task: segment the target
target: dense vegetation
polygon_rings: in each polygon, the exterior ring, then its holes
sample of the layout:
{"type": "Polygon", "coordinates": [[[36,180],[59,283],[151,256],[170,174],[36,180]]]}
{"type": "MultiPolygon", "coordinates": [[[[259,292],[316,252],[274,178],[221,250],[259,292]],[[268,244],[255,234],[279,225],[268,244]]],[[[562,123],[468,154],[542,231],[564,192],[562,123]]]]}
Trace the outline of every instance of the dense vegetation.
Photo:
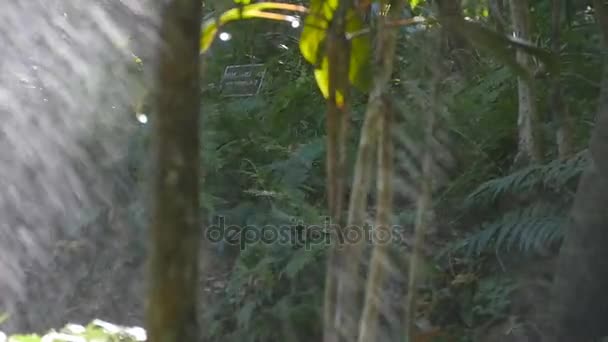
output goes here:
{"type": "MultiPolygon", "coordinates": [[[[404,341],[406,333],[416,341],[539,341],[550,323],[550,296],[554,265],[567,227],[581,174],[590,164],[588,146],[606,84],[601,31],[597,6],[604,11],[603,2],[531,0],[527,1],[461,1],[410,1],[395,14],[400,5],[392,2],[391,18],[425,18],[424,22],[409,21],[395,27],[385,24],[375,6],[358,5],[356,28],[370,27],[368,51],[353,43],[351,63],[374,84],[387,69],[378,59],[386,56],[386,32],[396,32],[394,59],[380,108],[392,114],[390,139],[394,145],[391,190],[394,196],[388,220],[395,227],[384,260],[388,275],[377,291],[380,295],[378,341],[404,341]],[[412,256],[416,257],[417,296],[408,292],[412,256]],[[528,50],[500,34],[514,31],[523,42],[531,42],[528,50]],[[477,25],[464,32],[454,16],[477,25]],[[432,133],[428,133],[429,112],[436,118],[432,133]],[[419,211],[424,196],[430,203],[421,215],[419,211]],[[426,155],[432,155],[432,168],[425,167],[426,155]],[[427,194],[423,184],[432,180],[427,194]],[[408,295],[415,303],[406,306],[408,295]]],[[[202,91],[200,133],[200,212],[204,220],[203,255],[199,309],[205,341],[317,341],[323,338],[328,263],[333,247],[315,235],[328,217],[347,216],[349,197],[358,195],[356,167],[361,137],[366,137],[365,122],[378,84],[362,86],[359,78],[351,76],[352,92],[347,97],[351,131],[345,144],[344,205],[337,213],[328,208],[328,150],[332,132],[327,122],[340,101],[332,105],[331,84],[317,75],[302,45],[302,27],[285,21],[253,20],[231,21],[217,32],[230,32],[230,39],[217,39],[206,49],[200,80],[202,91]],[[265,75],[258,95],[242,97],[225,97],[221,81],[227,65],[264,64],[265,75]],[[235,235],[209,241],[211,228],[236,226],[235,235]],[[260,240],[267,226],[289,235],[283,242],[260,240]]],[[[149,252],[143,244],[152,213],[147,212],[149,176],[155,172],[147,162],[150,140],[157,138],[148,124],[141,124],[132,137],[129,155],[116,169],[129,165],[129,178],[139,189],[126,206],[137,244],[138,265],[149,252]]],[[[376,210],[385,195],[380,184],[378,192],[365,190],[365,213],[356,212],[369,227],[383,213],[376,210]]],[[[365,284],[374,261],[374,244],[367,244],[362,253],[363,277],[349,280],[365,284]]],[[[232,6],[222,2],[205,2],[204,15],[213,19],[232,6]]],[[[384,176],[381,168],[368,174],[371,187],[384,176]]],[[[136,115],[145,111],[154,122],[155,110],[137,105],[136,115]]],[[[304,3],[312,10],[323,1],[304,3]]]]}
{"type": "MultiPolygon", "coordinates": [[[[509,322],[516,331],[510,335],[530,334],[541,315],[530,310],[548,310],[547,297],[538,296],[524,299],[514,296],[538,285],[529,285],[551,270],[517,271],[539,257],[552,258],[561,239],[578,178],[587,164],[586,147],[596,109],[602,64],[597,27],[588,9],[578,4],[569,7],[559,25],[563,30],[559,56],[564,109],[569,111],[573,136],[570,155],[560,158],[555,141],[556,122],[551,110],[551,77],[541,71],[535,77],[542,143],[548,147],[539,162],[514,168],[513,161],[518,151],[517,102],[517,75],[492,52],[472,50],[473,57],[462,70],[456,65],[445,77],[441,99],[444,109],[440,130],[450,146],[438,152],[448,155],[439,176],[433,204],[435,214],[424,255],[430,272],[423,289],[417,322],[430,334],[448,333],[466,342],[475,336],[488,340],[509,322]]],[[[268,70],[260,95],[243,99],[222,98],[212,87],[205,93],[203,112],[205,116],[203,154],[207,159],[204,194],[212,214],[208,217],[223,216],[233,225],[255,227],[288,225],[298,218],[306,225],[319,224],[321,215],[327,215],[324,202],[325,104],[316,86],[312,68],[301,58],[297,44],[297,31],[264,22],[242,22],[225,27],[234,39],[215,44],[205,77],[208,83],[219,80],[226,65],[264,63],[268,70]]],[[[214,327],[208,332],[218,340],[255,341],[319,339],[321,332],[324,245],[309,251],[297,246],[254,244],[239,252],[213,315],[214,327]]],[[[429,103],[430,72],[424,68],[429,55],[428,40],[432,32],[402,28],[399,35],[391,89],[399,117],[394,132],[402,153],[396,155],[395,193],[396,197],[394,221],[411,237],[415,209],[406,184],[411,184],[421,163],[420,152],[408,150],[410,141],[420,140],[429,103]]],[[[550,49],[551,4],[546,0],[531,3],[532,39],[539,47],[550,49]]],[[[352,105],[355,138],[359,135],[366,99],[355,93],[352,105]]],[[[405,250],[412,241],[407,239],[394,248],[399,268],[406,268],[405,250]]],[[[465,15],[487,11],[483,5],[463,4],[465,15]]],[[[403,331],[402,324],[388,324],[395,339],[403,331]]],[[[474,19],[492,28],[493,18],[480,15],[474,19]]],[[[432,7],[420,6],[413,10],[414,15],[427,13],[432,7]]],[[[220,258],[226,258],[226,247],[219,245],[220,258]]],[[[405,305],[404,298],[393,306],[405,305]]]]}

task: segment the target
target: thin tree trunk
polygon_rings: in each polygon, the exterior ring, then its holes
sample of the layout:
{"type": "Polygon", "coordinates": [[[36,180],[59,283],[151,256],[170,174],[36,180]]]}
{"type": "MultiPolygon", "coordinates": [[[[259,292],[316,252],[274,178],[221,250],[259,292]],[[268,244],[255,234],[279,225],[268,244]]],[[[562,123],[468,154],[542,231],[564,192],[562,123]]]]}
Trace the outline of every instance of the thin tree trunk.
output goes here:
{"type": "MultiPolygon", "coordinates": [[[[530,162],[541,162],[543,155],[541,136],[539,115],[536,104],[536,99],[535,86],[532,78],[528,78],[518,77],[518,97],[519,101],[518,118],[518,130],[519,134],[518,145],[518,151],[515,161],[516,165],[526,164],[530,162]]],[[[526,41],[530,41],[529,4],[529,0],[511,0],[510,5],[513,30],[517,38],[526,41]]],[[[532,73],[533,66],[531,57],[524,52],[517,50],[517,60],[528,72],[532,73]]]]}
{"type": "Polygon", "coordinates": [[[163,22],[160,30],[162,45],[157,73],[159,87],[155,95],[155,108],[157,112],[152,118],[154,146],[153,155],[155,162],[153,186],[154,193],[151,232],[151,253],[149,263],[150,288],[147,306],[147,322],[148,342],[169,342],[200,341],[197,319],[198,283],[198,257],[201,234],[199,215],[199,113],[200,103],[199,80],[199,41],[202,5],[198,0],[172,0],[163,9],[163,22]]]}
{"type": "MultiPolygon", "coordinates": [[[[551,101],[550,105],[556,128],[556,140],[558,151],[558,157],[563,160],[569,158],[573,153],[573,124],[571,116],[566,103],[562,102],[562,91],[560,81],[560,74],[559,69],[554,73],[552,78],[551,101]]],[[[562,0],[552,0],[552,18],[551,41],[551,47],[554,55],[559,59],[561,42],[560,43],[561,23],[561,7],[562,0]]]]}
{"type": "MultiPolygon", "coordinates": [[[[337,330],[340,335],[340,341],[353,342],[357,340],[360,323],[361,307],[363,295],[363,283],[359,273],[360,269],[362,252],[364,247],[364,218],[366,211],[367,201],[372,173],[373,155],[378,127],[378,122],[385,105],[384,97],[388,92],[392,73],[396,42],[396,30],[384,30],[380,28],[377,38],[375,54],[373,64],[376,68],[362,130],[354,173],[347,223],[343,235],[348,238],[349,232],[357,234],[359,238],[354,241],[347,241],[340,253],[339,275],[337,293],[336,318],[337,330]]],[[[391,16],[401,14],[403,3],[399,1],[391,1],[391,16]]],[[[379,25],[382,25],[382,17],[379,25]]]]}
{"type": "MultiPolygon", "coordinates": [[[[330,29],[326,46],[328,54],[329,70],[329,94],[326,124],[327,134],[327,144],[326,165],[328,206],[331,219],[331,224],[330,228],[333,239],[340,235],[344,225],[343,205],[345,188],[344,181],[346,174],[346,143],[348,135],[349,111],[349,81],[350,45],[345,35],[346,25],[346,13],[353,3],[348,0],[342,0],[336,12],[333,23],[330,29]],[[343,94],[344,106],[338,106],[337,93],[343,94]]],[[[336,322],[336,312],[338,289],[338,275],[340,268],[339,242],[335,241],[329,249],[325,282],[324,305],[324,334],[323,338],[324,342],[337,342],[339,338],[336,322]]]]}
{"type": "Polygon", "coordinates": [[[504,14],[504,5],[503,0],[489,0],[488,7],[489,5],[489,12],[490,16],[493,20],[496,26],[496,30],[501,33],[504,33],[507,26],[504,14]]]}
{"type": "MultiPolygon", "coordinates": [[[[564,240],[560,253],[556,271],[553,293],[554,299],[552,310],[552,328],[545,340],[549,342],[587,342],[608,335],[608,327],[605,320],[608,315],[608,298],[605,292],[608,286],[608,223],[608,158],[608,102],[600,95],[597,120],[589,145],[590,157],[590,164],[581,177],[564,240]]],[[[601,0],[594,0],[596,16],[604,35],[604,41],[608,43],[608,6],[601,0]]],[[[602,82],[602,93],[607,90],[608,83],[602,82]]]]}
{"type": "Polygon", "coordinates": [[[340,262],[336,271],[339,272],[337,292],[336,313],[336,323],[340,341],[353,342],[357,339],[361,306],[362,288],[360,274],[361,257],[364,246],[364,219],[366,211],[374,156],[373,149],[376,143],[378,117],[382,107],[381,101],[370,101],[361,133],[350,201],[347,224],[344,230],[345,244],[339,252],[340,262]]]}
{"type": "MultiPolygon", "coordinates": [[[[456,69],[464,73],[466,73],[470,68],[473,55],[474,57],[473,50],[468,41],[454,30],[447,26],[444,30],[445,44],[447,48],[443,50],[448,53],[454,61],[456,65],[456,69]]],[[[461,0],[438,0],[437,5],[440,19],[447,23],[454,22],[462,18],[462,13],[461,0]]]]}
{"type": "Polygon", "coordinates": [[[379,314],[380,299],[383,293],[383,287],[389,262],[388,251],[389,241],[384,239],[393,235],[391,222],[393,199],[393,160],[392,121],[392,107],[385,105],[380,120],[378,130],[378,168],[377,191],[378,196],[376,224],[374,228],[374,242],[370,266],[369,276],[365,293],[365,300],[359,330],[358,342],[373,342],[379,339],[377,332],[379,320],[379,314]]]}

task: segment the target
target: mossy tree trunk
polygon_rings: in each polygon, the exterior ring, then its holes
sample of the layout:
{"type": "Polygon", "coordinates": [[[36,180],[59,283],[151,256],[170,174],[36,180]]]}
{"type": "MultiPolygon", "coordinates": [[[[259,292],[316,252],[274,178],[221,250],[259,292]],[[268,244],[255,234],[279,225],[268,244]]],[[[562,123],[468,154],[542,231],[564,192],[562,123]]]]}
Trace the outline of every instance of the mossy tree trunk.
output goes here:
{"type": "Polygon", "coordinates": [[[157,75],[157,88],[154,94],[154,104],[155,114],[152,118],[153,132],[153,156],[155,164],[153,171],[153,209],[151,229],[151,253],[149,262],[150,284],[147,308],[148,342],[171,342],[200,341],[196,310],[198,277],[198,261],[201,232],[199,216],[199,115],[200,103],[199,80],[199,41],[202,12],[201,2],[196,0],[171,0],[161,9],[163,20],[160,32],[161,44],[157,75]]]}

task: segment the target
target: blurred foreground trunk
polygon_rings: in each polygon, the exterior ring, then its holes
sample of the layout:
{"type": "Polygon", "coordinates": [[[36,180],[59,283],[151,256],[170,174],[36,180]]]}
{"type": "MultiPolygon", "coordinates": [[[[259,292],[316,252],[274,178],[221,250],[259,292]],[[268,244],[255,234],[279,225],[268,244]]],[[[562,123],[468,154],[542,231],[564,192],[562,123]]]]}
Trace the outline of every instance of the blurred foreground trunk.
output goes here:
{"type": "MultiPolygon", "coordinates": [[[[590,164],[581,177],[563,245],[561,249],[556,272],[553,297],[555,298],[552,316],[553,331],[546,337],[546,342],[585,342],[608,335],[608,326],[605,321],[608,316],[608,297],[605,292],[608,287],[608,213],[608,162],[608,103],[605,96],[600,96],[596,124],[589,144],[590,164]]],[[[594,5],[598,22],[604,36],[604,41],[608,43],[608,6],[601,0],[595,0],[594,5]]],[[[608,84],[604,78],[602,85],[602,93],[606,93],[608,84]]]]}
{"type": "Polygon", "coordinates": [[[163,20],[160,33],[161,47],[156,75],[158,87],[154,96],[155,114],[152,118],[153,130],[153,155],[155,164],[153,171],[153,208],[151,229],[150,284],[147,312],[148,342],[200,341],[197,314],[198,255],[201,232],[199,216],[199,114],[200,102],[199,79],[199,40],[202,17],[202,4],[195,0],[173,0],[166,3],[162,10],[163,20]]]}

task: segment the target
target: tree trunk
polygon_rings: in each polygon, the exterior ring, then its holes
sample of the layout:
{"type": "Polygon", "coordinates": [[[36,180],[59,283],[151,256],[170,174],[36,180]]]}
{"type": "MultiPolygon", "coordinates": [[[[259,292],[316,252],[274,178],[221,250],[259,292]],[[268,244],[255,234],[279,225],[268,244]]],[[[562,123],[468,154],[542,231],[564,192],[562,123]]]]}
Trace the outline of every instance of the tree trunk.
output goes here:
{"type": "MultiPolygon", "coordinates": [[[[553,295],[555,299],[552,310],[552,330],[547,337],[546,342],[585,342],[608,335],[608,326],[605,321],[608,316],[608,298],[605,292],[608,286],[608,225],[608,161],[605,156],[608,155],[608,103],[604,97],[600,97],[597,120],[589,145],[590,157],[590,165],[581,177],[567,230],[557,265],[553,295]]],[[[594,0],[596,15],[601,28],[608,28],[608,6],[601,0],[594,0]]],[[[604,41],[608,40],[607,30],[603,29],[604,41]]],[[[607,82],[602,82],[602,92],[606,91],[607,82]]]]}
{"type": "MultiPolygon", "coordinates": [[[[559,69],[554,74],[552,78],[551,101],[550,105],[553,118],[556,127],[556,140],[559,158],[563,160],[568,158],[572,155],[574,147],[573,144],[573,124],[571,116],[566,103],[562,103],[562,91],[560,81],[560,74],[559,69]]],[[[552,17],[551,40],[551,46],[553,54],[559,58],[560,53],[561,13],[561,4],[562,0],[552,0],[552,17]]]]}
{"type": "Polygon", "coordinates": [[[554,286],[554,312],[555,336],[546,341],[565,342],[578,341],[583,342],[608,334],[605,321],[608,316],[608,303],[605,291],[608,285],[608,226],[608,167],[604,158],[608,153],[608,109],[605,105],[601,110],[590,147],[591,164],[584,173],[579,184],[576,198],[562,248],[561,248],[554,286]]]}
{"type": "MultiPolygon", "coordinates": [[[[361,323],[360,321],[364,288],[360,273],[361,259],[366,241],[364,237],[364,218],[366,211],[374,158],[374,149],[377,145],[378,125],[383,112],[387,110],[385,98],[389,91],[397,39],[396,30],[389,30],[385,28],[387,17],[380,17],[378,25],[376,46],[373,64],[376,68],[372,81],[372,85],[366,110],[356,160],[348,210],[347,224],[344,228],[343,235],[348,240],[355,235],[359,237],[353,241],[345,241],[343,248],[339,253],[339,275],[336,297],[336,311],[335,311],[337,330],[340,342],[355,342],[358,338],[361,323]]],[[[403,3],[399,1],[391,1],[390,17],[394,18],[402,13],[403,3]]]]}
{"type": "MultiPolygon", "coordinates": [[[[346,0],[341,0],[332,22],[326,43],[329,73],[328,82],[329,92],[326,123],[327,137],[326,169],[327,181],[327,199],[331,221],[331,228],[333,237],[337,237],[344,227],[343,202],[345,195],[346,155],[349,120],[349,81],[348,77],[350,65],[350,43],[345,37],[346,25],[346,15],[353,5],[352,1],[346,0]],[[340,92],[343,96],[344,106],[340,107],[337,100],[337,96],[340,92]]],[[[333,244],[328,251],[324,298],[323,337],[323,342],[337,342],[339,338],[338,324],[336,324],[340,263],[339,245],[333,244]]]]}
{"type": "MultiPolygon", "coordinates": [[[[393,199],[393,174],[394,170],[393,163],[393,138],[391,129],[393,124],[393,109],[391,105],[386,105],[381,115],[378,125],[378,138],[377,201],[376,209],[377,215],[374,229],[376,233],[375,237],[385,236],[391,236],[391,222],[393,199]]],[[[387,241],[374,241],[373,249],[365,293],[365,298],[359,328],[358,342],[372,342],[378,339],[379,316],[384,284],[389,263],[388,246],[387,241]]]]}
{"type": "Polygon", "coordinates": [[[503,0],[489,0],[488,4],[490,17],[495,24],[497,32],[504,33],[507,26],[506,21],[504,15],[504,5],[503,0]]]}
{"type": "MultiPolygon", "coordinates": [[[[515,161],[515,165],[522,165],[531,162],[541,162],[543,154],[539,124],[540,124],[539,116],[536,104],[536,96],[534,84],[532,78],[518,77],[518,97],[519,101],[518,120],[518,130],[519,134],[518,145],[518,151],[515,161]]],[[[529,8],[529,0],[511,0],[510,5],[513,30],[516,37],[524,41],[529,41],[530,37],[529,8]]],[[[528,72],[532,73],[533,66],[531,57],[522,51],[517,51],[517,60],[528,72]]]]}
{"type": "Polygon", "coordinates": [[[151,254],[149,262],[150,287],[147,308],[148,342],[169,342],[200,341],[196,310],[198,277],[198,257],[201,234],[199,215],[199,113],[200,103],[199,80],[199,40],[202,15],[201,2],[194,0],[174,0],[168,2],[162,10],[163,18],[160,34],[162,44],[157,72],[158,87],[155,98],[156,115],[152,117],[154,146],[153,151],[154,162],[153,209],[151,229],[151,254]]]}
{"type": "MultiPolygon", "coordinates": [[[[445,27],[444,32],[446,49],[444,49],[454,62],[456,69],[461,72],[466,73],[472,60],[473,54],[473,50],[465,38],[449,27],[445,27]]],[[[454,22],[453,18],[462,18],[462,13],[461,0],[440,0],[436,2],[440,18],[445,22],[454,22]]]]}

